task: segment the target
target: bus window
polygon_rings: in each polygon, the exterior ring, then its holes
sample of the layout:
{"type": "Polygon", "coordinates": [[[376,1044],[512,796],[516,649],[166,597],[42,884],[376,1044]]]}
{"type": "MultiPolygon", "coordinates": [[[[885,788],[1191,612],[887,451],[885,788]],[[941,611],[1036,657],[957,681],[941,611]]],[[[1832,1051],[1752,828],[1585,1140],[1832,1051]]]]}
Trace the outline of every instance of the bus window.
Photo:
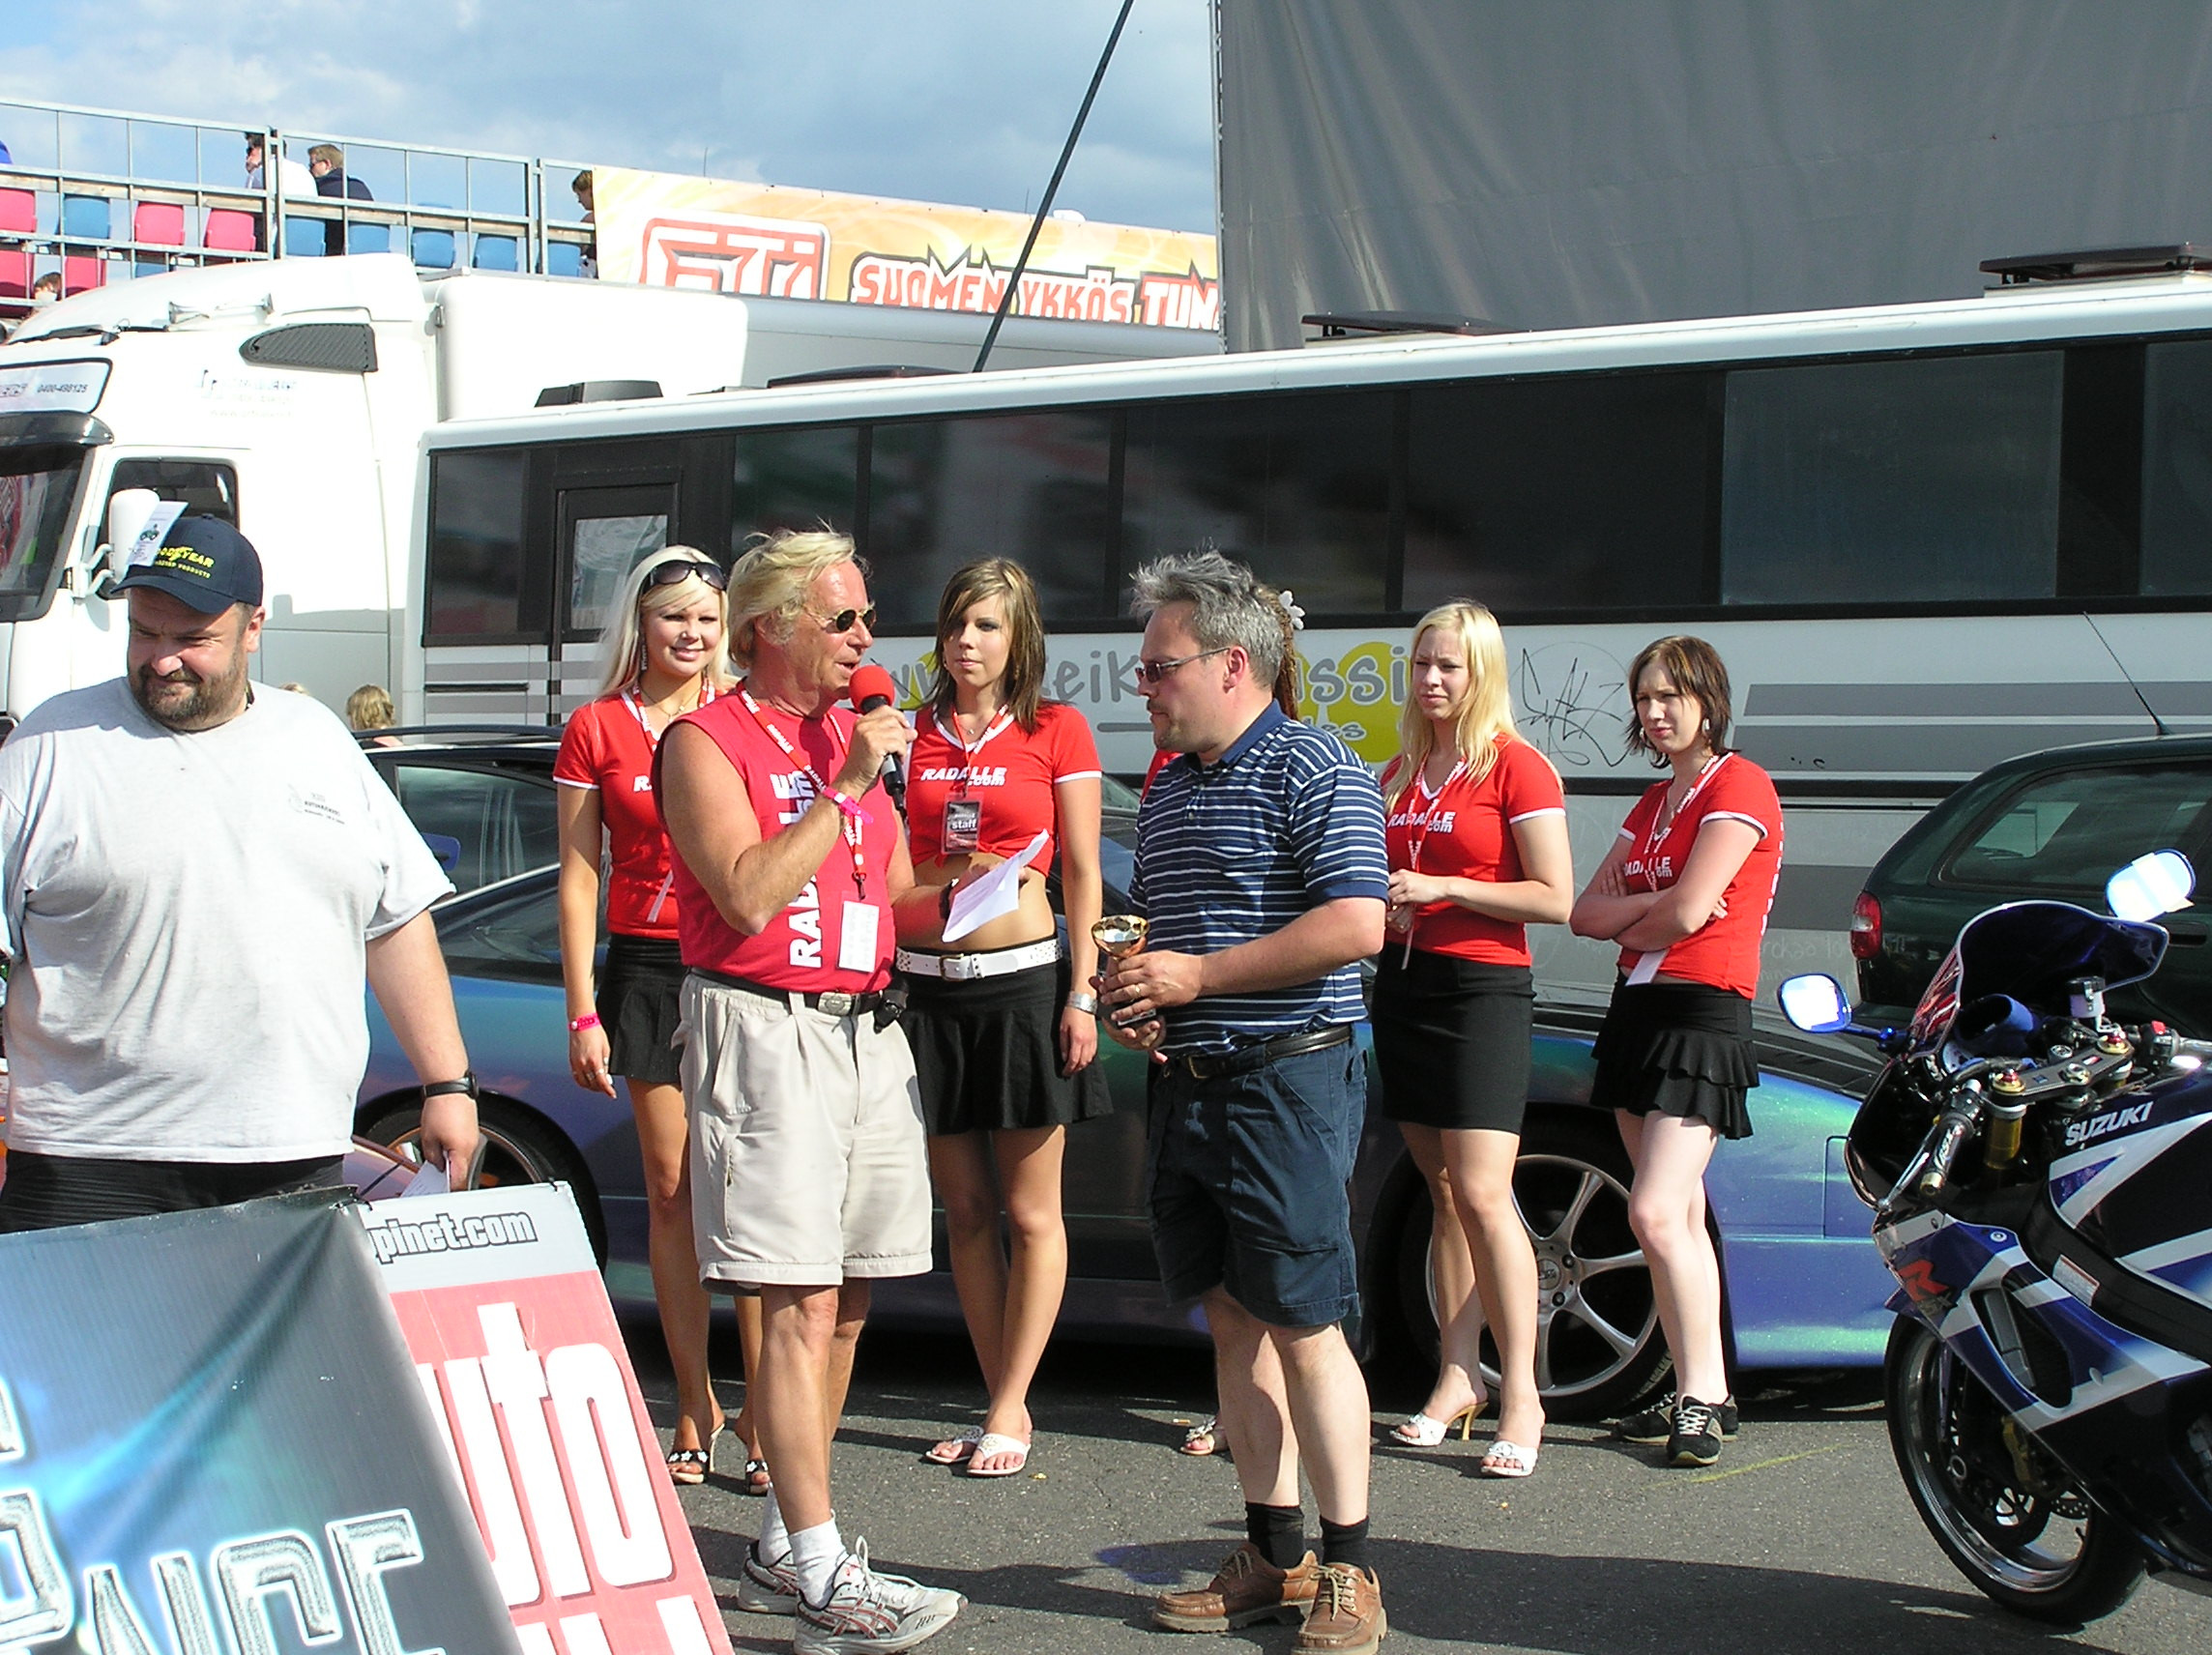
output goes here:
{"type": "Polygon", "coordinates": [[[667,545],[674,488],[663,483],[639,486],[568,489],[561,492],[559,509],[569,572],[565,637],[578,641],[597,638],[605,624],[610,607],[623,582],[636,564],[667,545]]]}
{"type": "Polygon", "coordinates": [[[1712,427],[1711,375],[1690,372],[1415,386],[1411,392],[1402,608],[1417,614],[1456,596],[1471,596],[1499,612],[1622,609],[1709,602],[1705,566],[1712,427]]]}
{"type": "Polygon", "coordinates": [[[1096,620],[1109,613],[1107,576],[1112,423],[1108,414],[1080,411],[892,423],[875,426],[871,446],[866,553],[877,577],[870,589],[888,624],[931,626],[945,581],[960,566],[984,556],[1006,556],[1022,563],[1037,584],[1044,620],[1053,624],[1096,620]]]}
{"type": "Polygon", "coordinates": [[[859,445],[859,430],[851,426],[809,428],[737,431],[733,476],[731,561],[745,552],[752,536],[785,530],[810,530],[824,523],[838,533],[855,533],[859,445]]]}
{"type": "Polygon", "coordinates": [[[1385,608],[1394,398],[1385,391],[1169,402],[1133,407],[1128,414],[1121,559],[1123,566],[1206,543],[1249,563],[1263,580],[1292,590],[1299,606],[1316,616],[1380,613],[1385,608]]]}
{"type": "Polygon", "coordinates": [[[1915,360],[1805,364],[1732,371],[1728,377],[1723,491],[1722,601],[1731,604],[1877,603],[2050,598],[2056,591],[2062,352],[2038,351],[1915,360]]]}
{"type": "Polygon", "coordinates": [[[0,621],[29,620],[44,613],[84,462],[84,450],[76,447],[43,446],[0,449],[0,621]]]}
{"type": "Polygon", "coordinates": [[[2212,341],[2149,344],[2146,353],[2142,470],[2141,591],[2145,595],[2212,594],[2212,341]]]}
{"type": "Polygon", "coordinates": [[[425,631],[427,639],[450,642],[465,638],[510,638],[522,632],[524,566],[523,547],[525,455],[519,452],[468,450],[438,454],[432,472],[425,631]]]}
{"type": "Polygon", "coordinates": [[[149,489],[164,501],[183,503],[186,514],[215,517],[236,526],[239,521],[238,487],[234,469],[228,464],[189,460],[128,458],[116,461],[108,484],[108,497],[127,489],[149,489]]]}

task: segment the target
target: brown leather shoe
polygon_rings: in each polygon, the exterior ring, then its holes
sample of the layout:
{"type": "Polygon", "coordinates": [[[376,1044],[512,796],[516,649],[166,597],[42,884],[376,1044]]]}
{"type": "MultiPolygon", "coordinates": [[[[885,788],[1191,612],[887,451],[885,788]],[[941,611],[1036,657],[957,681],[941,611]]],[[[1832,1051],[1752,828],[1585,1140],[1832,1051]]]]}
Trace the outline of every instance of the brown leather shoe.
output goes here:
{"type": "Polygon", "coordinates": [[[1372,1655],[1388,1630],[1377,1577],[1370,1571],[1341,1562],[1319,1567],[1312,1609],[1293,1645],[1294,1655],[1372,1655]]]}
{"type": "Polygon", "coordinates": [[[1207,1587],[1164,1594],[1153,1601],[1152,1617],[1155,1627],[1185,1632],[1221,1632],[1267,1619],[1299,1621],[1314,1601],[1321,1570],[1313,1553],[1307,1552],[1298,1564],[1286,1571],[1274,1566],[1247,1540],[1229,1555],[1207,1587]]]}

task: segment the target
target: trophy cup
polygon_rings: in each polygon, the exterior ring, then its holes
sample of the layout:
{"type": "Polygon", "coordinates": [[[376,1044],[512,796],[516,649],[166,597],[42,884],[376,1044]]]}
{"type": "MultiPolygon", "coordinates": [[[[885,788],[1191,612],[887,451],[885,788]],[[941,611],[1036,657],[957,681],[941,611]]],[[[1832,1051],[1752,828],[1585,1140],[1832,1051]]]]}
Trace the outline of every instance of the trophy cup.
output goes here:
{"type": "MultiPolygon", "coordinates": [[[[1115,960],[1120,960],[1143,947],[1149,931],[1149,920],[1140,915],[1104,915],[1092,923],[1091,934],[1100,949],[1115,960]]],[[[1115,1027],[1127,1029],[1157,1020],[1157,1012],[1132,1018],[1108,1017],[1115,1027]]]]}

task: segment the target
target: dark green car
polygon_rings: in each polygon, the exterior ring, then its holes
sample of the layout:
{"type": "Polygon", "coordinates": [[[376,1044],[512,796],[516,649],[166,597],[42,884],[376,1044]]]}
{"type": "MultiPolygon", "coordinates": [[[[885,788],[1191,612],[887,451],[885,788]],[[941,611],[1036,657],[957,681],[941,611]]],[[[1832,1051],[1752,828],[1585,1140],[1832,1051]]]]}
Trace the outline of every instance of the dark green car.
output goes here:
{"type": "MultiPolygon", "coordinates": [[[[2212,734],[2106,742],[2052,749],[2016,758],[1985,771],[1921,819],[1875,866],[1854,910],[1851,938],[1865,1020],[1904,1022],[1965,923],[1992,906],[2025,899],[2064,900],[2103,914],[2105,882],[2115,869],[2151,850],[2179,849],[2199,871],[2212,867],[2212,734]]],[[[2112,997],[2112,1013],[2126,1022],[2157,1017],[2196,1036],[2212,1031],[2212,886],[2200,873],[2197,901],[2165,921],[2173,943],[2158,974],[2112,997]]]]}

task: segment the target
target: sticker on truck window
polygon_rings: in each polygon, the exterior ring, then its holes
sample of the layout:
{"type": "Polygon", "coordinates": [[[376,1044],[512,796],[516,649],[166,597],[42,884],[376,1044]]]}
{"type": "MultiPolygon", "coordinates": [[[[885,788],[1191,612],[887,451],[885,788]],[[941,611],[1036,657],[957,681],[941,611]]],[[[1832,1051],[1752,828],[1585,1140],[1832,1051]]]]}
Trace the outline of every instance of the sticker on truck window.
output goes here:
{"type": "Polygon", "coordinates": [[[92,413],[100,401],[113,364],[95,361],[41,363],[0,368],[0,415],[51,412],[92,413]]]}

